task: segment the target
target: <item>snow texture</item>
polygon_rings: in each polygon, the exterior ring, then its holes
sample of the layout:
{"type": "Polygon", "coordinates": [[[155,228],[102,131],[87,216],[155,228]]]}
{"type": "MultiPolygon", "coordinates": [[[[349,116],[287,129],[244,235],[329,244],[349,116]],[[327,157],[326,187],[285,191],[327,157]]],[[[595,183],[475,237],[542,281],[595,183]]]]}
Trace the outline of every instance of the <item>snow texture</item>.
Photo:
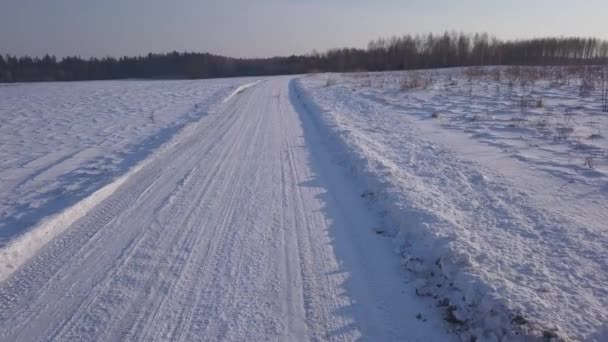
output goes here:
{"type": "Polygon", "coordinates": [[[331,74],[303,77],[297,81],[296,88],[316,123],[335,143],[335,157],[360,186],[361,196],[386,219],[382,230],[394,237],[405,266],[418,277],[417,291],[420,296],[432,297],[444,310],[445,318],[464,340],[522,340],[551,338],[604,341],[608,338],[608,191],[608,163],[607,156],[608,115],[600,111],[600,89],[591,86],[586,92],[584,78],[595,72],[569,68],[474,68],[414,72],[331,74]]]}
{"type": "Polygon", "coordinates": [[[217,341],[354,341],[455,341],[431,300],[417,296],[413,280],[401,267],[399,256],[392,252],[392,243],[379,228],[382,224],[332,158],[333,139],[319,130],[296,94],[292,77],[277,77],[242,88],[252,80],[232,80],[157,82],[96,82],[20,85],[0,89],[4,138],[3,190],[2,233],[7,231],[1,251],[18,251],[0,286],[0,341],[217,341]]]}
{"type": "Polygon", "coordinates": [[[42,245],[49,241],[84,213],[82,206],[69,212],[64,210],[86,198],[86,208],[95,206],[124,181],[123,174],[137,172],[136,165],[187,125],[206,115],[211,105],[225,97],[244,83],[244,78],[231,80],[178,82],[170,81],[138,81],[14,84],[0,86],[0,142],[3,147],[0,153],[0,256],[0,281],[6,277],[42,245]]]}

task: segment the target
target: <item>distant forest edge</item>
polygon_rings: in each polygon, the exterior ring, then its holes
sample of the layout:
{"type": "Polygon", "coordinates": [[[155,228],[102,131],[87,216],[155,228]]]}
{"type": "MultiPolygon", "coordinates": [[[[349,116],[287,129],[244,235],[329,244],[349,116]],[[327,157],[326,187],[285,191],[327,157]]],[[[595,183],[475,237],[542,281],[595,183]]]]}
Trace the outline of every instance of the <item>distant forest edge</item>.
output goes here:
{"type": "Polygon", "coordinates": [[[85,59],[78,57],[67,57],[59,60],[53,56],[33,57],[0,56],[0,82],[63,81],[140,78],[151,79],[190,79],[247,76],[259,76],[321,72],[378,71],[440,68],[463,66],[511,65],[565,65],[602,64],[608,62],[608,41],[595,38],[541,38],[509,41],[496,39],[486,34],[463,34],[448,32],[442,35],[409,35],[387,39],[380,39],[370,42],[367,49],[353,48],[332,49],[322,53],[314,52],[306,55],[251,59],[226,57],[207,53],[177,52],[162,54],[149,54],[145,56],[116,58],[110,57],[85,59]]]}

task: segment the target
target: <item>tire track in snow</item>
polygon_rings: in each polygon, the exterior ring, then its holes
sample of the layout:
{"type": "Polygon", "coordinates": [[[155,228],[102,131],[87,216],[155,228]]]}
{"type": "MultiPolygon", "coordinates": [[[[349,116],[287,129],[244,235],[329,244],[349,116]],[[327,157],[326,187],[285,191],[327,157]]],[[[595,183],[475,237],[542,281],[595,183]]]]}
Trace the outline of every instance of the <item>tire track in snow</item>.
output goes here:
{"type": "MultiPolygon", "coordinates": [[[[144,258],[135,259],[136,264],[131,267],[141,274],[147,274],[147,278],[140,287],[144,290],[135,294],[134,303],[146,303],[146,298],[151,296],[153,287],[161,288],[170,286],[171,282],[180,279],[181,274],[188,263],[189,257],[188,252],[192,252],[192,247],[196,241],[192,236],[195,232],[195,226],[188,223],[200,213],[195,210],[198,204],[204,201],[211,184],[217,180],[216,175],[222,168],[223,160],[219,160],[214,172],[209,173],[204,179],[206,184],[193,184],[192,189],[200,189],[204,190],[187,205],[183,206],[186,210],[181,210],[167,217],[179,220],[174,222],[165,222],[153,225],[157,229],[164,227],[191,227],[189,231],[181,234],[177,231],[172,232],[174,237],[161,245],[150,246],[145,250],[158,250],[163,251],[170,247],[169,257],[163,258],[159,256],[155,257],[144,254],[144,258]],[[171,277],[164,278],[160,276],[162,267],[173,267],[173,272],[167,272],[171,277]],[[155,264],[146,269],[145,263],[148,258],[156,260],[155,264]],[[169,283],[160,285],[156,284],[158,280],[169,283]],[[136,265],[140,260],[145,264],[136,265]]],[[[123,305],[122,310],[110,307],[116,300],[112,297],[108,297],[107,304],[92,302],[91,306],[98,312],[110,311],[114,314],[101,321],[106,322],[109,327],[122,319],[132,307],[123,305]]],[[[100,288],[110,296],[122,288],[126,289],[122,297],[129,297],[129,283],[120,284],[105,284],[100,288]]],[[[87,308],[80,316],[72,320],[71,326],[89,326],[94,324],[78,321],[85,319],[94,320],[95,316],[90,313],[91,309],[87,308]]],[[[69,331],[62,337],[81,339],[111,338],[108,336],[83,336],[76,331],[69,331]]],[[[219,138],[228,133],[237,121],[238,117],[231,113],[235,117],[226,123],[225,129],[219,138]]],[[[189,159],[197,154],[190,150],[186,150],[185,156],[189,159]]],[[[221,141],[216,135],[210,142],[221,141]]],[[[158,294],[153,299],[165,298],[162,294],[158,294]]],[[[94,325],[98,326],[102,323],[97,321],[94,325]]],[[[165,235],[165,241],[170,237],[165,235]]],[[[129,317],[129,322],[135,318],[129,317]]],[[[185,165],[189,165],[186,161],[185,165]]]]}
{"type": "MultiPolygon", "coordinates": [[[[162,336],[169,339],[176,340],[181,340],[173,335],[178,334],[191,316],[190,311],[196,300],[193,299],[198,291],[198,285],[201,279],[197,279],[194,287],[192,285],[185,295],[182,290],[183,300],[170,299],[162,302],[169,304],[168,308],[162,308],[173,313],[180,312],[178,321],[180,325],[176,327],[165,326],[170,332],[165,331],[163,332],[154,331],[150,332],[145,332],[144,336],[147,338],[151,336],[162,336]],[[172,307],[170,304],[180,303],[178,308],[172,307]]],[[[227,145],[229,148],[223,153],[218,154],[224,158],[220,160],[216,169],[218,171],[224,171],[224,180],[220,185],[222,189],[216,192],[225,193],[230,185],[230,176],[234,173],[236,164],[240,160],[237,158],[231,158],[239,146],[240,139],[227,145]]],[[[212,236],[207,240],[213,242],[221,241],[217,235],[221,233],[219,228],[215,228],[215,230],[211,231],[212,236]]],[[[204,257],[196,261],[207,261],[208,257],[212,253],[213,244],[206,249],[204,257]]],[[[245,121],[236,132],[242,131],[245,121]]],[[[199,278],[203,276],[205,272],[198,272],[199,278]]],[[[232,183],[232,190],[236,189],[235,183],[232,183]]],[[[202,236],[197,236],[195,242],[199,240],[202,236]]],[[[213,174],[211,178],[213,181],[216,177],[213,174]]],[[[232,210],[230,206],[224,210],[232,210]]],[[[240,138],[245,134],[239,134],[240,138]]],[[[167,321],[164,318],[159,321],[167,321]]],[[[192,282],[191,278],[186,280],[192,282]]],[[[200,217],[200,212],[199,215],[193,217],[200,217]]],[[[169,318],[174,315],[168,315],[169,318]]],[[[187,286],[181,285],[182,288],[187,286]]],[[[151,324],[147,326],[153,327],[151,324]]],[[[219,216],[224,218],[224,215],[219,216]]],[[[209,200],[207,197],[205,200],[209,200]]],[[[196,272],[189,273],[192,274],[196,272]]]]}
{"type": "MultiPolygon", "coordinates": [[[[262,119],[261,115],[252,115],[243,112],[248,127],[236,139],[235,145],[245,150],[237,150],[236,153],[241,157],[229,158],[239,162],[231,165],[234,179],[229,189],[223,190],[230,193],[228,204],[224,204],[217,231],[220,237],[212,240],[213,256],[204,258],[204,262],[197,273],[201,275],[197,280],[194,288],[195,304],[188,307],[185,313],[184,323],[178,331],[176,340],[192,340],[200,336],[207,336],[212,339],[222,337],[205,335],[210,331],[213,335],[213,325],[209,326],[206,322],[195,319],[195,317],[204,317],[205,313],[200,311],[204,308],[213,313],[218,313],[225,309],[225,303],[216,301],[210,305],[196,305],[200,301],[201,295],[199,289],[213,289],[215,293],[206,294],[205,297],[214,298],[221,296],[228,298],[232,298],[230,290],[236,287],[226,283],[226,279],[215,279],[220,272],[210,272],[212,267],[217,271],[219,262],[229,263],[233,261],[228,257],[224,256],[221,249],[226,246],[231,248],[234,242],[229,239],[227,228],[231,226],[235,212],[235,205],[238,195],[243,198],[244,192],[251,194],[251,185],[242,181],[245,174],[255,176],[257,173],[256,164],[251,165],[248,161],[252,158],[251,152],[259,137],[262,119]],[[216,280],[217,284],[204,286],[208,282],[216,280]],[[249,143],[245,142],[245,137],[250,138],[249,143]],[[242,164],[253,166],[243,168],[242,164]],[[257,117],[255,122],[251,120],[257,117]],[[223,293],[217,293],[219,289],[223,293]]],[[[250,97],[255,98],[253,93],[250,97]]],[[[247,108],[252,104],[248,103],[247,108]]]]}

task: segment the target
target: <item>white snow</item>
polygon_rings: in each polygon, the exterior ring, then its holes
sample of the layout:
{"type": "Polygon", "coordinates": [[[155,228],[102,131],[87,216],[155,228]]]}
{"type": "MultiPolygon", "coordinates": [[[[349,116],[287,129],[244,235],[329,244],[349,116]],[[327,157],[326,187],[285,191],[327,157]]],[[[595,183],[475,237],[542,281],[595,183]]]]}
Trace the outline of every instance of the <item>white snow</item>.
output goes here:
{"type": "MultiPolygon", "coordinates": [[[[608,113],[602,113],[598,86],[586,93],[582,89],[578,70],[571,68],[535,68],[532,76],[513,68],[479,68],[411,72],[334,74],[303,77],[297,81],[297,90],[317,124],[335,143],[335,157],[358,181],[360,194],[386,219],[384,229],[396,238],[405,266],[419,277],[418,294],[435,298],[464,339],[474,336],[482,340],[512,339],[557,335],[563,338],[604,341],[608,338],[608,186],[608,160],[607,155],[608,113]]],[[[598,77],[596,70],[586,76],[598,77]]]]}
{"type": "Polygon", "coordinates": [[[228,96],[221,102],[224,103],[225,103],[232,99],[233,97],[251,87],[257,84],[263,80],[257,80],[257,81],[245,84],[239,86],[228,96]]]}
{"type": "Polygon", "coordinates": [[[333,138],[321,131],[294,91],[292,76],[268,79],[235,93],[240,80],[164,82],[91,82],[68,84],[21,85],[1,88],[2,120],[12,126],[5,129],[11,149],[4,150],[3,178],[15,181],[3,183],[2,231],[15,226],[20,234],[6,234],[5,251],[32,234],[42,240],[18,258],[9,276],[0,284],[0,341],[68,340],[81,341],[117,340],[174,341],[290,341],[295,340],[454,341],[432,300],[416,296],[413,280],[403,269],[378,219],[332,157],[333,138]],[[40,220],[38,227],[25,224],[40,220]]]}
{"type": "Polygon", "coordinates": [[[3,85],[0,89],[0,225],[0,248],[4,247],[51,215],[56,215],[126,173],[189,123],[200,119],[215,105],[244,83],[251,83],[249,79],[227,79],[216,81],[125,81],[23,84],[3,85]]]}
{"type": "Polygon", "coordinates": [[[137,172],[152,158],[146,158],[186,126],[206,115],[219,101],[223,102],[260,81],[237,79],[198,81],[128,81],[28,84],[4,85],[0,90],[0,100],[4,105],[0,110],[1,129],[4,148],[2,152],[0,199],[0,282],[8,277],[47,243],[51,241],[120,187],[129,177],[137,172]]]}
{"type": "Polygon", "coordinates": [[[587,85],[599,76],[598,69],[585,73],[585,82],[576,68],[464,68],[433,71],[337,74],[277,78],[192,81],[137,81],[19,84],[0,87],[0,340],[179,340],[299,340],[446,341],[459,337],[465,340],[534,340],[553,335],[572,340],[604,341],[608,339],[608,131],[608,114],[600,112],[599,88],[587,85]]]}
{"type": "Polygon", "coordinates": [[[96,191],[76,204],[64,210],[57,214],[42,219],[40,223],[14,238],[8,243],[0,249],[0,283],[8,277],[31,258],[39,249],[62,233],[78,220],[84,216],[97,205],[99,204],[113,193],[133,175],[139,171],[145,164],[144,162],[131,169],[127,173],[96,191]]]}

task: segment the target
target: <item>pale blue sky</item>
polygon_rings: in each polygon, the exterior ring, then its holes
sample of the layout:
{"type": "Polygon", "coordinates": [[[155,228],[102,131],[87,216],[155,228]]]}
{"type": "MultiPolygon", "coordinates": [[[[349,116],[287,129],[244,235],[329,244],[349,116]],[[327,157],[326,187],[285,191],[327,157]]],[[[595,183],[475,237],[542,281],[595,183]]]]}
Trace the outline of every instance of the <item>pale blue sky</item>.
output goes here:
{"type": "Polygon", "coordinates": [[[522,38],[552,35],[578,35],[608,38],[608,0],[602,0],[408,0],[282,0],[41,0],[3,0],[0,9],[0,53],[40,55],[47,53],[58,55],[104,56],[109,55],[118,56],[177,50],[202,51],[234,56],[266,56],[296,54],[342,46],[365,47],[370,39],[408,33],[442,32],[448,30],[471,32],[486,31],[500,38],[522,38]]]}

